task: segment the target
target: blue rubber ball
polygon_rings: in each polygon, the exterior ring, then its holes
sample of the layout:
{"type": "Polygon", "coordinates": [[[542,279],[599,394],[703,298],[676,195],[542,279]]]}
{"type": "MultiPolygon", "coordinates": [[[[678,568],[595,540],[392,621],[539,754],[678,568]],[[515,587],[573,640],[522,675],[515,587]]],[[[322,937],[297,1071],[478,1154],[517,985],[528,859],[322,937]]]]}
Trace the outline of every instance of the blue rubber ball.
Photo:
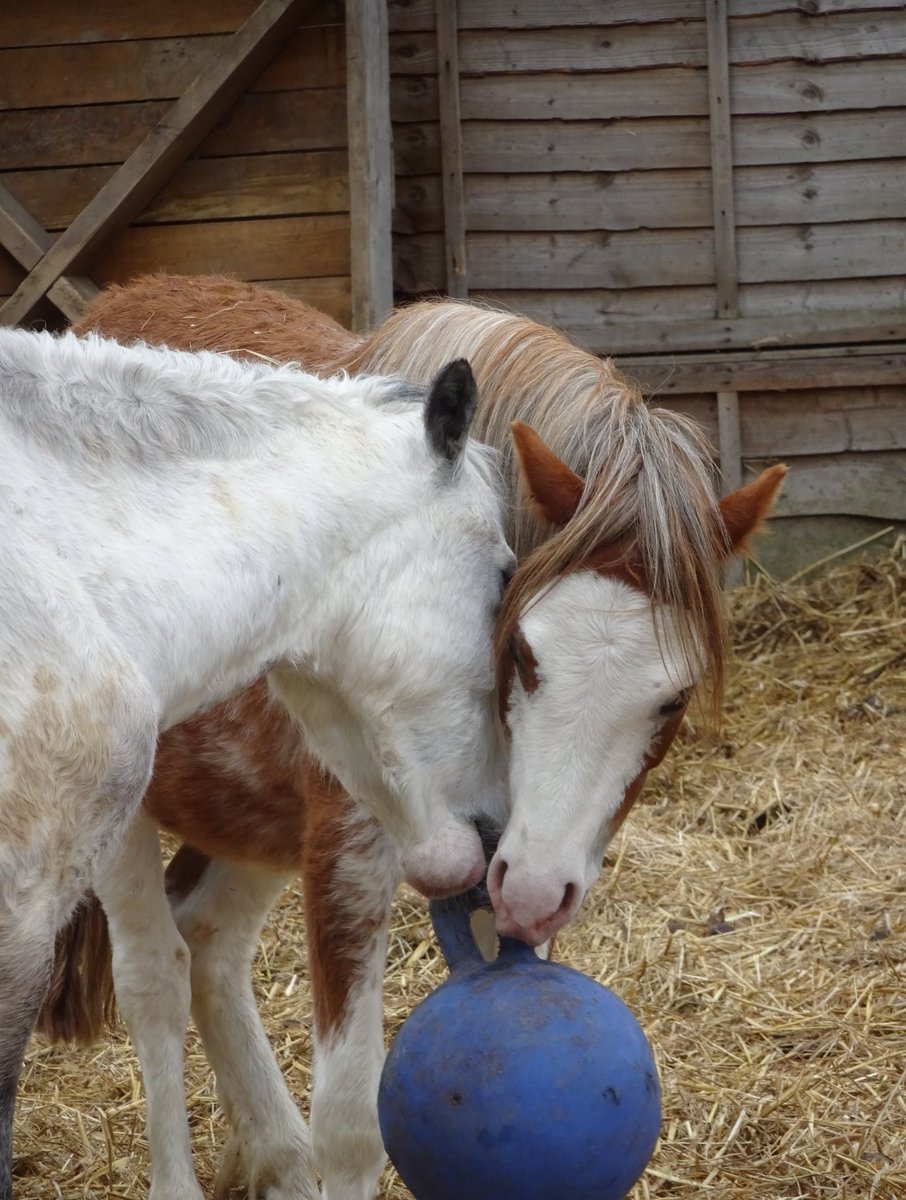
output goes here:
{"type": "Polygon", "coordinates": [[[542,961],[525,946],[504,939],[496,962],[454,963],[453,976],[417,1007],[404,1024],[389,1053],[381,1082],[379,1104],[381,1131],[388,1154],[416,1200],[622,1200],[643,1171],[653,1151],[660,1126],[660,1086],[652,1052],[642,1030],[627,1006],[608,989],[564,965],[542,961]]]}

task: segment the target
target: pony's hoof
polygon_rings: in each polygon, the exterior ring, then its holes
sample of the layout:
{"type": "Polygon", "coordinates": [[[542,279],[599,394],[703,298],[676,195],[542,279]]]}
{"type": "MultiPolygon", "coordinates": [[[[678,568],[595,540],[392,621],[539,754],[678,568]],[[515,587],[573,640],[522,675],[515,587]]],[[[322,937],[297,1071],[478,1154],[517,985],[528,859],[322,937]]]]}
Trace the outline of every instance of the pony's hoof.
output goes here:
{"type": "Polygon", "coordinates": [[[223,1155],[214,1186],[214,1200],[229,1200],[231,1189],[244,1187],[250,1200],[322,1200],[311,1161],[311,1156],[307,1138],[295,1137],[279,1144],[254,1142],[238,1133],[232,1133],[223,1155]]]}

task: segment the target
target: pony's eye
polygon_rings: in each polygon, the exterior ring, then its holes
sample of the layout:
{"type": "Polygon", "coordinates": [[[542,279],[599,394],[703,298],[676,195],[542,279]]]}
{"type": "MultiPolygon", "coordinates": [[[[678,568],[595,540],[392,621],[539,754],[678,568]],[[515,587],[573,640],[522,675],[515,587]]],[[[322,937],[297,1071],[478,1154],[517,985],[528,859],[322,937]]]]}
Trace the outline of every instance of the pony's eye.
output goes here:
{"type": "Polygon", "coordinates": [[[676,713],[685,708],[688,703],[690,694],[690,690],[684,690],[672,700],[662,705],[659,710],[661,715],[668,716],[676,713]]]}

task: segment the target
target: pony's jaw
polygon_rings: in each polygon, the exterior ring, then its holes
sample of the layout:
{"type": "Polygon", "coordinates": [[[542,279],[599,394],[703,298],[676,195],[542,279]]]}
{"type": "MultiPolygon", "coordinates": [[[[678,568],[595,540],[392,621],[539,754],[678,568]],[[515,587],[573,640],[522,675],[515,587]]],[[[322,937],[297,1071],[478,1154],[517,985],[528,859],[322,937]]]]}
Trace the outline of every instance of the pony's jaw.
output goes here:
{"type": "Polygon", "coordinates": [[[523,614],[519,631],[531,653],[531,671],[513,677],[505,714],[511,737],[510,782],[512,813],[489,871],[489,888],[500,932],[537,946],[574,917],[601,867],[604,848],[624,815],[624,800],[649,767],[653,744],[670,722],[659,710],[692,683],[682,657],[672,646],[669,623],[665,620],[660,642],[647,596],[615,578],[583,570],[565,578],[523,614]]]}

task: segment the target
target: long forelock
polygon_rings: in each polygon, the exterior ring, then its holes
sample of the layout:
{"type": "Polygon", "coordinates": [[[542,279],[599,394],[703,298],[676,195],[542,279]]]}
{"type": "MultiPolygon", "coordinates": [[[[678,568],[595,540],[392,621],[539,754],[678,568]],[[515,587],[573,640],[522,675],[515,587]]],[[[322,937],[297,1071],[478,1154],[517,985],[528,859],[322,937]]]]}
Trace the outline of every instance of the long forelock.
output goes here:
{"type": "Polygon", "coordinates": [[[671,610],[685,664],[701,679],[700,696],[705,710],[715,716],[720,703],[727,652],[726,624],[721,599],[721,563],[728,549],[713,486],[710,445],[696,424],[680,414],[647,405],[640,391],[608,362],[578,348],[556,331],[524,318],[462,302],[428,301],[399,310],[356,349],[353,369],[398,371],[411,378],[426,380],[453,356],[469,358],[481,396],[472,432],[499,449],[509,499],[508,536],[520,564],[506,594],[499,624],[498,651],[502,652],[522,610],[558,579],[592,559],[602,546],[621,548],[627,563],[639,567],[656,614],[671,610]],[[578,512],[564,529],[552,533],[538,523],[519,483],[509,431],[510,422],[517,418],[532,426],[551,449],[587,482],[578,512]]]}

